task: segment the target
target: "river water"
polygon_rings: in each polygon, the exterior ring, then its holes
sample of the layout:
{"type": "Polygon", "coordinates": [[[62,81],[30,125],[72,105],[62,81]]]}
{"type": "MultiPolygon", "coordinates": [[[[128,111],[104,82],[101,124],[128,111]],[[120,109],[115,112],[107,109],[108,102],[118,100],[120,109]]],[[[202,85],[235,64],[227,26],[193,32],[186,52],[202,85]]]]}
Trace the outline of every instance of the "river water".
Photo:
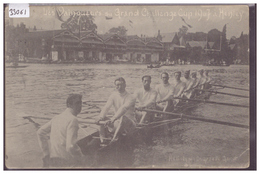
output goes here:
{"type": "MultiPolygon", "coordinates": [[[[186,65],[170,67],[163,67],[156,69],[147,69],[146,65],[106,64],[79,64],[69,65],[47,64],[28,64],[27,68],[6,68],[5,73],[5,154],[6,166],[10,168],[40,168],[42,164],[41,157],[41,151],[38,144],[36,134],[37,128],[35,124],[22,117],[31,116],[34,122],[41,125],[49,121],[43,118],[51,118],[64,110],[66,106],[65,102],[69,93],[78,93],[83,94],[83,101],[106,101],[111,93],[114,89],[113,83],[116,77],[124,77],[127,84],[127,91],[133,93],[135,89],[141,87],[141,77],[147,74],[152,76],[152,87],[160,83],[160,73],[166,71],[170,74],[170,82],[173,81],[173,72],[177,70],[185,71],[189,70],[210,69],[209,75],[215,79],[217,84],[239,87],[249,89],[249,66],[235,65],[228,67],[207,67],[199,65],[186,65]]],[[[249,166],[249,129],[240,128],[189,120],[175,126],[171,137],[160,132],[154,132],[153,144],[149,145],[140,143],[135,146],[133,153],[133,161],[126,167],[143,168],[173,168],[177,169],[184,168],[244,168],[249,166]]],[[[203,104],[194,109],[190,114],[200,117],[242,124],[249,125],[249,108],[243,108],[208,104],[203,104]]],[[[225,95],[214,95],[209,99],[213,101],[249,105],[249,99],[229,96],[225,95]]],[[[225,88],[219,91],[249,96],[249,92],[225,88]]],[[[83,106],[83,113],[87,110],[87,106],[83,106]]],[[[103,167],[101,163],[98,167],[103,167]]]]}

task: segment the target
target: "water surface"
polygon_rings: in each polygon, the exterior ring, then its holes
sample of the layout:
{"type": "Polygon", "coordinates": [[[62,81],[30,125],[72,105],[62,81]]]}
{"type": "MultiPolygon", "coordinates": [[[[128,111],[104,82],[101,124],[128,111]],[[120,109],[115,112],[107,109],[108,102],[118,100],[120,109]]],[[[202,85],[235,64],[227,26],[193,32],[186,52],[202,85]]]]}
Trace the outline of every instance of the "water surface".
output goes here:
{"type": "MultiPolygon", "coordinates": [[[[49,121],[42,118],[51,118],[64,110],[66,106],[65,102],[69,93],[78,93],[83,94],[83,101],[106,101],[111,93],[114,89],[113,83],[116,78],[121,76],[126,79],[127,87],[127,91],[133,93],[135,89],[141,87],[141,77],[144,75],[152,75],[152,88],[160,82],[160,73],[166,71],[170,74],[170,82],[173,81],[173,72],[177,70],[184,71],[190,69],[191,71],[204,68],[211,70],[210,74],[216,81],[219,84],[244,88],[249,88],[249,66],[243,66],[235,65],[228,67],[206,67],[198,65],[188,65],[169,67],[162,67],[158,69],[147,69],[145,65],[118,65],[100,64],[68,65],[42,64],[29,64],[27,68],[6,69],[5,78],[5,141],[6,165],[11,168],[37,168],[41,167],[41,151],[38,144],[36,133],[37,129],[34,124],[23,118],[25,116],[31,116],[36,123],[41,125],[49,121]]],[[[172,135],[166,135],[162,132],[158,131],[154,132],[153,141],[152,145],[141,143],[136,144],[133,150],[133,161],[126,167],[155,168],[204,168],[211,167],[215,168],[222,167],[248,167],[249,161],[249,130],[245,129],[189,120],[185,121],[173,127],[172,135]]],[[[204,104],[192,110],[190,114],[201,117],[236,123],[249,125],[249,109],[208,104],[204,104]]],[[[209,99],[214,101],[249,105],[249,99],[222,95],[214,95],[209,99]]],[[[249,95],[249,92],[230,89],[224,89],[220,91],[242,95],[249,95]]],[[[84,104],[82,112],[86,112],[90,107],[84,104]]],[[[82,113],[79,117],[86,117],[82,113]]],[[[99,167],[104,167],[101,163],[99,167]]]]}

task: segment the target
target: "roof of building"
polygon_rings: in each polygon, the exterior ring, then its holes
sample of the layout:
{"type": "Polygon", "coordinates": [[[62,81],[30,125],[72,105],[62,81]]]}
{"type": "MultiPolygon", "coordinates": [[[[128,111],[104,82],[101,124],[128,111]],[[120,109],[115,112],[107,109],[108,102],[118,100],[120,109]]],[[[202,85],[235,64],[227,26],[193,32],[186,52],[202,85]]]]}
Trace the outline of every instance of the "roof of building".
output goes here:
{"type": "Polygon", "coordinates": [[[62,32],[66,30],[61,29],[59,30],[45,30],[44,32],[44,30],[28,32],[29,33],[25,33],[19,37],[29,39],[34,38],[42,38],[49,39],[62,32]]]}
{"type": "Polygon", "coordinates": [[[155,37],[146,37],[145,40],[145,42],[160,42],[159,39],[158,39],[155,37]]]}
{"type": "Polygon", "coordinates": [[[207,42],[205,41],[187,41],[188,44],[192,47],[199,47],[206,48],[207,42]]]}
{"type": "Polygon", "coordinates": [[[118,34],[109,33],[103,34],[97,34],[96,32],[90,31],[81,31],[79,36],[79,33],[74,33],[68,30],[62,30],[64,29],[60,30],[36,31],[26,33],[20,38],[25,39],[42,39],[44,38],[45,40],[50,39],[54,39],[57,41],[61,41],[68,42],[74,40],[74,41],[81,40],[87,43],[88,42],[95,42],[100,43],[100,41],[107,44],[120,44],[124,45],[129,42],[133,44],[135,44],[131,42],[135,42],[136,45],[145,45],[148,43],[154,42],[157,43],[162,46],[162,43],[157,38],[153,37],[142,37],[142,38],[136,35],[119,36],[118,34]],[[95,36],[97,37],[95,41],[95,36]]]}
{"type": "Polygon", "coordinates": [[[172,42],[175,36],[176,34],[177,36],[177,32],[172,32],[174,33],[162,33],[160,34],[162,38],[162,41],[161,42],[165,43],[169,42],[168,43],[172,42]]]}
{"type": "Polygon", "coordinates": [[[171,45],[169,49],[172,50],[174,50],[174,48],[185,48],[185,46],[182,46],[174,44],[172,45],[171,45]]]}
{"type": "Polygon", "coordinates": [[[126,38],[128,41],[131,40],[137,39],[141,39],[139,36],[135,35],[127,35],[126,38]]]}
{"type": "Polygon", "coordinates": [[[106,40],[114,35],[114,34],[107,33],[105,34],[98,34],[98,36],[102,38],[104,40],[106,40]]]}

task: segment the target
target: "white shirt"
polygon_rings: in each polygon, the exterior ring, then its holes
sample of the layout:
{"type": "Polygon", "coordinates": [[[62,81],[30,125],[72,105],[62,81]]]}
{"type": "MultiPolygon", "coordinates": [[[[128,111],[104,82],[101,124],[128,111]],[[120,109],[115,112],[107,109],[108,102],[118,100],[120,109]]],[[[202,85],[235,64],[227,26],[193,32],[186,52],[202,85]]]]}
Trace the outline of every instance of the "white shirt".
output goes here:
{"type": "Polygon", "coordinates": [[[76,143],[77,139],[77,135],[79,127],[77,118],[73,115],[71,113],[69,109],[66,109],[64,112],[59,115],[56,116],[50,121],[41,127],[37,132],[40,145],[45,156],[49,154],[51,158],[54,157],[62,158],[67,160],[71,160],[71,158],[74,158],[76,154],[78,155],[82,155],[82,154],[79,147],[78,147],[76,143]],[[73,152],[75,152],[76,153],[71,155],[70,148],[74,146],[73,152]],[[48,145],[48,140],[50,136],[50,148],[48,145]]]}
{"type": "Polygon", "coordinates": [[[206,77],[205,75],[206,83],[212,82],[210,81],[212,80],[211,77],[207,76],[206,77]]]}
{"type": "Polygon", "coordinates": [[[122,108],[123,108],[127,111],[124,114],[124,116],[128,117],[131,120],[135,122],[136,122],[134,114],[135,108],[135,103],[136,101],[133,95],[132,95],[126,91],[122,94],[118,92],[113,92],[110,96],[106,104],[102,110],[100,114],[101,117],[103,117],[107,115],[107,113],[112,106],[113,106],[115,114],[118,110],[122,108]]]}
{"type": "Polygon", "coordinates": [[[157,93],[157,101],[164,99],[167,95],[171,93],[172,95],[174,91],[174,87],[169,83],[167,84],[160,84],[156,85],[155,89],[157,93]]]}
{"type": "Polygon", "coordinates": [[[180,80],[181,81],[176,81],[175,79],[174,83],[174,87],[173,85],[174,89],[173,93],[175,95],[173,96],[180,97],[181,93],[182,93],[186,86],[186,84],[180,80]]]}
{"type": "Polygon", "coordinates": [[[193,84],[192,88],[197,87],[198,87],[199,83],[199,79],[197,78],[191,78],[194,80],[194,84],[193,84]]]}
{"type": "Polygon", "coordinates": [[[139,106],[144,106],[146,107],[156,102],[157,93],[154,89],[150,88],[149,91],[147,91],[143,88],[139,88],[141,89],[137,89],[134,93],[135,98],[138,99],[139,103],[139,106]]]}
{"type": "Polygon", "coordinates": [[[183,80],[183,81],[185,84],[185,90],[190,89],[191,89],[194,84],[195,80],[191,78],[186,79],[185,77],[183,80]]]}
{"type": "Polygon", "coordinates": [[[204,76],[200,76],[199,81],[200,86],[201,85],[205,84],[207,80],[204,76]]]}

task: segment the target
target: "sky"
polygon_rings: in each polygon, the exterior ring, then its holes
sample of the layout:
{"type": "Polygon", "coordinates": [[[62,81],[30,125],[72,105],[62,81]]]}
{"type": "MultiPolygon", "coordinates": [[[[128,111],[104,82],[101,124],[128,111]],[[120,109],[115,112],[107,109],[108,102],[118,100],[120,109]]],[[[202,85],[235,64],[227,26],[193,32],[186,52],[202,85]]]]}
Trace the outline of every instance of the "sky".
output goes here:
{"type": "MultiPolygon", "coordinates": [[[[111,5],[107,6],[95,5],[65,6],[67,5],[51,6],[43,6],[30,6],[30,17],[26,18],[13,18],[14,25],[21,22],[25,23],[27,27],[33,28],[35,26],[39,29],[47,30],[60,29],[61,22],[57,18],[55,15],[55,8],[60,10],[59,14],[65,21],[69,16],[69,14],[75,14],[74,11],[81,11],[83,15],[88,13],[88,11],[95,16],[95,23],[97,26],[97,30],[99,34],[105,34],[111,27],[126,26],[128,35],[139,35],[153,36],[157,35],[159,29],[161,33],[179,32],[178,31],[183,25],[188,27],[188,32],[207,32],[215,28],[222,31],[224,25],[227,24],[227,39],[231,38],[232,36],[239,37],[242,32],[248,35],[249,31],[249,10],[247,5],[216,5],[204,6],[198,5],[194,6],[188,5],[183,6],[177,5],[156,5],[122,6],[115,6],[111,5]],[[107,15],[109,19],[105,19],[107,15]]],[[[5,17],[8,18],[8,13],[5,17]]]]}

